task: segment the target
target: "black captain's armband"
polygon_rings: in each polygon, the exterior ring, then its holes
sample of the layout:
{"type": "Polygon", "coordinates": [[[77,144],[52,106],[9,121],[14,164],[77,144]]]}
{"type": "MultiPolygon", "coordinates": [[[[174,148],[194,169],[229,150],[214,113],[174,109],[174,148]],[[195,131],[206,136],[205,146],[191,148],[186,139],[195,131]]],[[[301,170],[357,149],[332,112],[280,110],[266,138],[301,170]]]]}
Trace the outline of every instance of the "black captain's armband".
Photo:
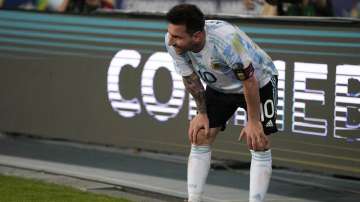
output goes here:
{"type": "Polygon", "coordinates": [[[238,64],[238,67],[234,69],[233,70],[235,74],[236,78],[242,81],[246,80],[251,77],[252,77],[254,73],[254,69],[251,63],[250,64],[246,69],[243,69],[243,65],[242,64],[238,64]]]}

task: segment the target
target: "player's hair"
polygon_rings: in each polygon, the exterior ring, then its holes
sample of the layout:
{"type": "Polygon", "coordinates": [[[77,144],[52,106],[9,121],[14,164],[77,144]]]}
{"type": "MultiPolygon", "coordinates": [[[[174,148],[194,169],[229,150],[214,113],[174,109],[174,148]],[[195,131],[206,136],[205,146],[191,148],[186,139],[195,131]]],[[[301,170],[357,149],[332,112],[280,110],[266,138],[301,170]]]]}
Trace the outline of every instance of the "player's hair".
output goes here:
{"type": "Polygon", "coordinates": [[[169,23],[177,25],[185,25],[187,33],[191,35],[198,31],[202,31],[204,30],[205,20],[204,15],[200,9],[196,6],[192,4],[179,4],[170,9],[166,15],[166,18],[169,23]]]}

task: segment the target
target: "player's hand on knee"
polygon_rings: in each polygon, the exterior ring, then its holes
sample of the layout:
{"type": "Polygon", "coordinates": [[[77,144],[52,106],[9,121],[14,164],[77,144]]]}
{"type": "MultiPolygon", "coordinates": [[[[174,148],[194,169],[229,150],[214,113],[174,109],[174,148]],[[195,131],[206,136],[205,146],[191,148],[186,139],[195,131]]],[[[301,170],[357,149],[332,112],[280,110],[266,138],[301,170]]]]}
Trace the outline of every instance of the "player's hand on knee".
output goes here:
{"type": "Polygon", "coordinates": [[[247,139],[246,140],[247,144],[249,149],[257,151],[262,151],[268,148],[269,146],[269,142],[267,137],[264,133],[261,122],[248,122],[248,123],[242,130],[240,134],[239,140],[247,139]]]}
{"type": "Polygon", "coordinates": [[[193,144],[197,144],[198,134],[200,130],[200,129],[204,129],[205,135],[208,139],[210,134],[209,129],[209,121],[207,115],[207,114],[198,113],[192,120],[191,120],[188,132],[189,139],[192,145],[193,144]]]}

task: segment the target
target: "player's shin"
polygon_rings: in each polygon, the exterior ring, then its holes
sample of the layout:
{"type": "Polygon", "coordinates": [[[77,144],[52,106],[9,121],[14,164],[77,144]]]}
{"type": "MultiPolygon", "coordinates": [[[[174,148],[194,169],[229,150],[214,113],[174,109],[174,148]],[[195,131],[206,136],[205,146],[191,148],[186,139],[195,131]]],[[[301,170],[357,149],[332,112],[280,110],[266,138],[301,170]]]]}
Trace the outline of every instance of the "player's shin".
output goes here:
{"type": "Polygon", "coordinates": [[[250,178],[250,185],[249,202],[264,202],[265,200],[265,196],[268,189],[272,171],[272,161],[271,150],[263,151],[255,151],[251,150],[252,160],[251,159],[250,178]]]}
{"type": "Polygon", "coordinates": [[[192,145],[190,155],[189,155],[187,175],[188,191],[188,201],[191,202],[200,202],[203,192],[204,187],[208,173],[210,168],[211,156],[211,147],[207,145],[198,146],[194,145],[192,145]]]}

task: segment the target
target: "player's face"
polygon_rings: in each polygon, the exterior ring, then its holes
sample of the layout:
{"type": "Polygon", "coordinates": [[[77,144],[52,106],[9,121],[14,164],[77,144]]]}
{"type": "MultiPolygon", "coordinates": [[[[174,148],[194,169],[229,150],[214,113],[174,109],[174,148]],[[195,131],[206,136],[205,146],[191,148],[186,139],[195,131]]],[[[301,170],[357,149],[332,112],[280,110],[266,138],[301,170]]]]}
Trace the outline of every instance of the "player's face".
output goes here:
{"type": "Polygon", "coordinates": [[[193,43],[193,38],[190,34],[186,32],[186,26],[184,25],[176,25],[169,23],[168,27],[169,39],[169,46],[173,46],[177,54],[181,54],[187,51],[188,51],[192,50],[194,42],[193,43]]]}

